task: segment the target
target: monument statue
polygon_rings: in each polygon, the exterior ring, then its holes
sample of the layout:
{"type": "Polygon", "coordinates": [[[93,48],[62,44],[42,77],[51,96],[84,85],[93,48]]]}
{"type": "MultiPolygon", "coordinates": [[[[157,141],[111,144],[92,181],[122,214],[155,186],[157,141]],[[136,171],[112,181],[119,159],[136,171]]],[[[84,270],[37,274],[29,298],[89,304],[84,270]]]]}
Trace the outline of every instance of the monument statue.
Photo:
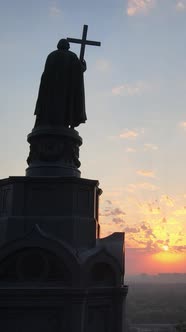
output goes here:
{"type": "Polygon", "coordinates": [[[35,113],[36,117],[35,128],[43,126],[60,126],[73,128],[79,126],[80,123],[85,123],[86,119],[84,86],[83,75],[86,69],[86,63],[84,59],[85,45],[91,45],[100,46],[100,42],[87,41],[86,38],[88,26],[84,26],[82,39],[71,39],[73,38],[62,39],[58,42],[57,49],[48,55],[43,73],[41,79],[38,97],[36,104],[35,113]],[[80,60],[74,53],[69,50],[70,46],[69,42],[80,43],[81,45],[80,60]]]}
{"type": "Polygon", "coordinates": [[[57,49],[48,55],[43,73],[41,79],[35,110],[36,119],[34,127],[27,139],[30,145],[30,151],[27,159],[28,167],[26,171],[26,175],[31,176],[73,176],[80,177],[80,173],[79,169],[81,164],[79,160],[79,148],[82,144],[82,139],[74,128],[85,122],[87,118],[85,108],[84,78],[83,75],[86,69],[86,63],[84,59],[85,47],[87,45],[101,46],[101,42],[90,41],[86,39],[87,35],[88,26],[84,24],[82,39],[69,38],[60,40],[57,45],[57,49]],[[69,50],[71,42],[81,44],[80,56],[78,59],[77,55],[69,50]]]}
{"type": "Polygon", "coordinates": [[[81,123],[86,122],[85,101],[84,92],[83,73],[86,69],[86,62],[83,60],[79,60],[75,53],[69,51],[70,46],[68,41],[65,39],[61,39],[57,46],[57,50],[49,54],[47,58],[43,74],[42,74],[38,97],[35,110],[36,118],[35,127],[43,125],[67,126],[76,127],[81,123]]]}

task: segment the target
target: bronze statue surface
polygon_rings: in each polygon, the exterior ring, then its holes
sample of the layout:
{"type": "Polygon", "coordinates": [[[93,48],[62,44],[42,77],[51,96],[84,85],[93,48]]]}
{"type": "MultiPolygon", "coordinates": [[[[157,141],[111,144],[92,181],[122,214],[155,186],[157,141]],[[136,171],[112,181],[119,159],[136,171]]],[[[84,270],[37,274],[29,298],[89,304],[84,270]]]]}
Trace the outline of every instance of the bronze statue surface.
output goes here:
{"type": "Polygon", "coordinates": [[[35,113],[36,117],[35,128],[39,127],[48,126],[57,127],[55,126],[69,127],[73,128],[86,121],[85,101],[84,84],[83,74],[86,69],[86,63],[84,59],[85,46],[87,45],[100,46],[100,42],[90,41],[86,39],[88,26],[84,24],[82,39],[69,38],[60,40],[57,46],[57,49],[48,55],[43,73],[41,79],[38,96],[36,104],[35,113]],[[69,50],[70,46],[69,42],[81,44],[80,59],[78,59],[77,55],[69,50]]]}
{"type": "Polygon", "coordinates": [[[48,55],[43,73],[41,79],[38,97],[35,110],[36,118],[35,127],[42,126],[53,125],[51,126],[77,127],[80,123],[84,123],[86,120],[85,103],[84,90],[83,73],[86,69],[86,65],[85,61],[80,61],[74,52],[69,51],[69,43],[65,40],[61,40],[58,44],[58,49],[48,55]]]}

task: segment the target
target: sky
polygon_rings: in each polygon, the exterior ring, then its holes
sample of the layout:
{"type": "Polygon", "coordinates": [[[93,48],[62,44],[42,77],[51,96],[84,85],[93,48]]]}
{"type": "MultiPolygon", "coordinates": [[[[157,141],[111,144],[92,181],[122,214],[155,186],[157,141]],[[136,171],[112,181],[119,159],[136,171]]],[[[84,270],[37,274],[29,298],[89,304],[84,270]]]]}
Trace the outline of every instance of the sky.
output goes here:
{"type": "MultiPolygon", "coordinates": [[[[85,80],[87,123],[79,126],[78,131],[84,142],[80,152],[82,178],[98,179],[103,192],[100,201],[100,211],[101,237],[107,236],[114,232],[125,232],[126,260],[126,274],[175,272],[186,273],[186,104],[186,0],[62,0],[51,1],[47,0],[0,0],[0,178],[11,176],[24,175],[29,148],[26,137],[34,125],[34,110],[41,76],[47,55],[55,49],[59,39],[68,37],[81,38],[83,25],[88,24],[88,39],[101,41],[101,47],[87,46],[85,54],[87,65],[85,80]]],[[[72,44],[70,49],[79,55],[79,45],[72,44]]]]}

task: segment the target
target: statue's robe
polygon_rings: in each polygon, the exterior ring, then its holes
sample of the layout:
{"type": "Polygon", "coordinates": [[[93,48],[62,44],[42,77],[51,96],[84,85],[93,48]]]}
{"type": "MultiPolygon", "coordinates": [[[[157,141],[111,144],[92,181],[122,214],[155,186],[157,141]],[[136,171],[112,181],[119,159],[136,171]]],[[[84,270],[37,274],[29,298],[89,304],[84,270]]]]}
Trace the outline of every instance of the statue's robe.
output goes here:
{"type": "Polygon", "coordinates": [[[35,127],[42,126],[66,126],[77,127],[80,123],[84,123],[86,121],[85,102],[84,89],[83,72],[85,69],[82,63],[73,52],[65,50],[57,50],[48,55],[43,73],[41,79],[38,97],[35,110],[36,118],[35,127]]]}

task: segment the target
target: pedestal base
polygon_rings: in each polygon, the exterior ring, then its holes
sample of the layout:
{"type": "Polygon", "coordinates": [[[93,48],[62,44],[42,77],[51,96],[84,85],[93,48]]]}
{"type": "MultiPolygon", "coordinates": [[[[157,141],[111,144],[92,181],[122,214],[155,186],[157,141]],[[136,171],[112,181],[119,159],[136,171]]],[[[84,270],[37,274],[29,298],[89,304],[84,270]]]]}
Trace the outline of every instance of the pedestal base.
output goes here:
{"type": "Polygon", "coordinates": [[[98,233],[98,201],[101,191],[98,187],[98,181],[85,179],[74,177],[61,177],[53,176],[43,177],[35,176],[26,177],[12,177],[0,181],[0,247],[3,243],[15,240],[23,236],[32,229],[35,224],[39,225],[45,232],[49,233],[57,239],[65,241],[71,245],[79,248],[84,247],[90,248],[94,246],[98,233]]]}
{"type": "Polygon", "coordinates": [[[37,163],[32,163],[26,170],[26,176],[48,176],[67,177],[78,177],[78,179],[81,175],[81,172],[77,169],[73,167],[68,166],[68,167],[63,163],[48,163],[50,162],[45,163],[39,162],[35,162],[37,163]]]}
{"type": "Polygon", "coordinates": [[[82,140],[77,131],[74,130],[74,129],[62,127],[39,127],[32,130],[32,133],[29,134],[27,139],[30,144],[30,151],[28,159],[27,158],[28,167],[26,170],[26,176],[52,176],[75,177],[80,177],[80,171],[77,169],[80,167],[79,154],[79,148],[82,144],[82,140]]]}
{"type": "Polygon", "coordinates": [[[98,187],[98,181],[72,177],[58,177],[54,176],[28,177],[12,177],[0,181],[0,331],[55,332],[59,331],[72,332],[125,332],[124,324],[125,318],[124,306],[128,288],[124,284],[124,233],[116,233],[103,239],[99,238],[98,208],[101,191],[98,187]]]}

